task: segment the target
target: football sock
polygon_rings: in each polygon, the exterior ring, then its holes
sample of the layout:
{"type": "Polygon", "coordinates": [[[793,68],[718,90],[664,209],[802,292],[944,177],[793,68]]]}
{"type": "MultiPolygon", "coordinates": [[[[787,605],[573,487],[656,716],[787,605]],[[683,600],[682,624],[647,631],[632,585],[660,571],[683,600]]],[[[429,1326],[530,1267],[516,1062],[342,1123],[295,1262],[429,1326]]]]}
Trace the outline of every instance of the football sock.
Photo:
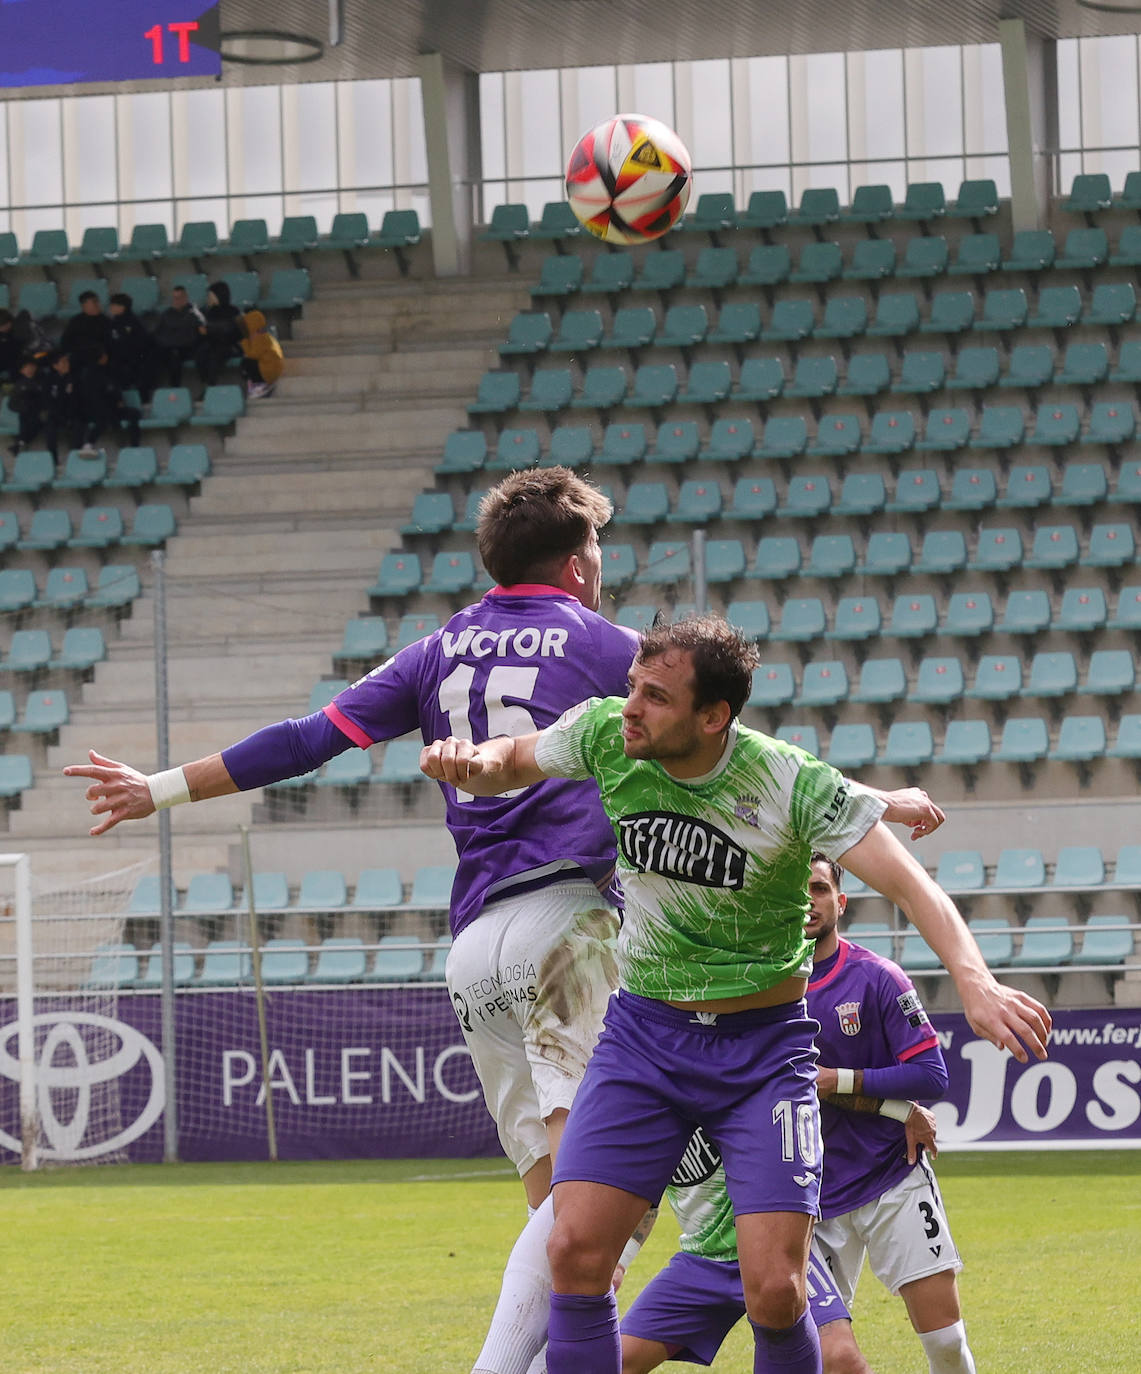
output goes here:
{"type": "Polygon", "coordinates": [[[547,1364],[548,1374],[621,1374],[621,1350],[617,1304],[612,1290],[601,1296],[551,1293],[547,1364]]]}
{"type": "Polygon", "coordinates": [[[776,1329],[761,1326],[750,1321],[755,1339],[754,1374],[817,1374],[822,1374],[823,1368],[818,1331],[807,1307],[798,1321],[788,1328],[776,1329]]]}
{"type": "Polygon", "coordinates": [[[950,1326],[926,1333],[920,1333],[920,1339],[928,1358],[930,1374],[976,1374],[976,1366],[967,1342],[964,1322],[960,1320],[950,1326]]]}
{"type": "Polygon", "coordinates": [[[546,1245],[553,1223],[553,1203],[549,1196],[532,1214],[516,1241],[505,1268],[499,1296],[484,1345],[471,1374],[527,1374],[546,1341],[550,1301],[551,1277],[546,1245]]]}
{"type": "Polygon", "coordinates": [[[548,1374],[548,1368],[546,1358],[546,1344],[535,1358],[528,1370],[526,1374],[548,1374]]]}

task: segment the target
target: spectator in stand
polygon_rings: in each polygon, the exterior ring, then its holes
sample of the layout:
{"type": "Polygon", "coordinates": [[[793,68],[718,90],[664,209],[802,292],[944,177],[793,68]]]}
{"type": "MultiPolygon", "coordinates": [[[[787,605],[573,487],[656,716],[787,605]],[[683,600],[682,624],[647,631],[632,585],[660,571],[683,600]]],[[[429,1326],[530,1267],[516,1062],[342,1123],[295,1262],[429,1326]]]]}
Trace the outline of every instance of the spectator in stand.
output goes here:
{"type": "Polygon", "coordinates": [[[283,369],[283,351],[277,338],[269,331],[265,315],[260,310],[250,310],[243,317],[245,335],[241,344],[242,353],[241,368],[247,383],[247,394],[252,399],[270,396],[283,369]]]}
{"type": "Polygon", "coordinates": [[[15,327],[14,317],[9,310],[0,308],[0,382],[15,382],[20,374],[26,349],[15,327]]]}
{"type": "Polygon", "coordinates": [[[45,446],[57,462],[60,431],[70,441],[69,448],[78,448],[82,442],[83,424],[80,416],[78,390],[72,371],[70,356],[60,349],[48,355],[44,391],[44,407],[45,411],[44,434],[45,446]]]}
{"type": "Polygon", "coordinates": [[[110,320],[103,312],[98,295],[93,291],[84,291],[79,298],[80,311],[69,320],[60,339],[59,349],[69,356],[73,380],[77,386],[84,371],[95,364],[100,356],[109,347],[111,330],[110,320]]]}
{"type": "Polygon", "coordinates": [[[207,297],[207,306],[203,324],[199,326],[200,343],[195,356],[204,387],[216,384],[220,372],[230,358],[239,354],[242,336],[241,314],[231,302],[230,288],[224,281],[217,281],[210,286],[207,297]]]}
{"type": "Polygon", "coordinates": [[[83,373],[78,384],[79,413],[83,428],[83,444],[80,452],[86,456],[95,456],[95,442],[107,429],[117,433],[120,426],[126,426],[130,445],[139,446],[141,410],[126,403],[121,388],[111,366],[108,353],[104,352],[95,364],[83,373]]]}
{"type": "Polygon", "coordinates": [[[154,332],[154,338],[160,362],[165,369],[171,387],[180,387],[183,364],[194,358],[201,342],[199,330],[206,326],[202,314],[191,301],[184,286],[174,285],[171,304],[161,313],[154,332]]]}
{"type": "Polygon", "coordinates": [[[18,419],[19,425],[18,435],[8,451],[14,456],[32,443],[41,429],[45,404],[44,385],[38,357],[31,353],[25,353],[20,360],[9,400],[9,406],[18,419]]]}
{"type": "Polygon", "coordinates": [[[145,403],[149,401],[154,389],[159,360],[154,338],[134,312],[132,297],[126,293],[116,293],[110,297],[110,335],[108,353],[111,370],[119,387],[136,389],[145,403]]]}

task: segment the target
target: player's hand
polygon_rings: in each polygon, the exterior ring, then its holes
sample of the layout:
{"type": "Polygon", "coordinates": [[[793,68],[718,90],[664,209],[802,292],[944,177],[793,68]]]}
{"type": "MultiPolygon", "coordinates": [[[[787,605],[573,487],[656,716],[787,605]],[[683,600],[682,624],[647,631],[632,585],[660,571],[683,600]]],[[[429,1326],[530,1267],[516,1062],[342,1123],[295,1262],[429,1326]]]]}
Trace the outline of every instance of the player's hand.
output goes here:
{"type": "Polygon", "coordinates": [[[1029,1060],[1027,1048],[1040,1060],[1047,1058],[1047,1042],[1052,1023],[1050,1012],[1035,999],[1022,991],[1001,984],[992,978],[989,983],[974,984],[965,991],[960,987],[966,1017],[976,1034],[1001,1049],[1008,1049],[1017,1061],[1024,1064],[1029,1060]]]}
{"type": "Polygon", "coordinates": [[[838,1083],[836,1068],[818,1065],[817,1074],[817,1092],[819,1098],[826,1099],[836,1095],[838,1083]]]}
{"type": "Polygon", "coordinates": [[[100,836],[122,821],[142,819],[152,814],[155,810],[146,776],[130,766],[100,755],[95,750],[89,750],[90,765],[69,765],[62,770],[65,776],[89,778],[93,780],[85,793],[92,814],[104,818],[89,830],[91,836],[100,836]]]}
{"type": "Polygon", "coordinates": [[[461,787],[466,782],[484,773],[484,761],[472,741],[450,737],[423,747],[420,759],[420,769],[429,778],[461,787]]]}
{"type": "Polygon", "coordinates": [[[625,1275],[626,1269],[620,1262],[615,1268],[612,1278],[612,1292],[617,1293],[621,1286],[625,1275]]]}
{"type": "Polygon", "coordinates": [[[882,817],[884,821],[911,826],[911,840],[917,840],[931,834],[945,822],[945,813],[930,798],[927,792],[916,786],[883,793],[889,807],[882,817]]]}
{"type": "Polygon", "coordinates": [[[920,1148],[926,1150],[933,1159],[937,1157],[938,1151],[936,1143],[936,1119],[933,1113],[917,1103],[912,1103],[912,1111],[905,1124],[905,1132],[907,1151],[907,1162],[912,1166],[918,1161],[920,1148]]]}

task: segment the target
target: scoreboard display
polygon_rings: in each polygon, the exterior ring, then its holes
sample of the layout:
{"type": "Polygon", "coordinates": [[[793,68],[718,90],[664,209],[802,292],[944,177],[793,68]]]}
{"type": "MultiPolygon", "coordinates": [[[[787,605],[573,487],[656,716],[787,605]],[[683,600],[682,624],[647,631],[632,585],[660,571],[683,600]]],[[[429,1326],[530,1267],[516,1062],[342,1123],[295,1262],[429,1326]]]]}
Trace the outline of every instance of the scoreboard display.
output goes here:
{"type": "Polygon", "coordinates": [[[177,77],[215,77],[221,74],[219,5],[205,5],[202,0],[0,0],[0,88],[136,81],[177,77]]]}

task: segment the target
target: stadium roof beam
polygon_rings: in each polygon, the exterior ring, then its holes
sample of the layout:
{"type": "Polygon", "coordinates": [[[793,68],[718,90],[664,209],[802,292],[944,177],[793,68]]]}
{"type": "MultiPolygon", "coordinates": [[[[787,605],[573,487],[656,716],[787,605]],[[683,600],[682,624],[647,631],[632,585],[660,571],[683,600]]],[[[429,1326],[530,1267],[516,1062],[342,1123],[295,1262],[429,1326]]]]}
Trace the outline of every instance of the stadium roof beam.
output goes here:
{"type": "Polygon", "coordinates": [[[1053,186],[1053,162],[1047,150],[1059,147],[1057,41],[1028,30],[1023,19],[1002,19],[998,27],[1002,58],[1011,188],[1011,209],[1013,230],[1034,229],[1043,226],[1050,197],[1061,189],[1053,186]]]}

